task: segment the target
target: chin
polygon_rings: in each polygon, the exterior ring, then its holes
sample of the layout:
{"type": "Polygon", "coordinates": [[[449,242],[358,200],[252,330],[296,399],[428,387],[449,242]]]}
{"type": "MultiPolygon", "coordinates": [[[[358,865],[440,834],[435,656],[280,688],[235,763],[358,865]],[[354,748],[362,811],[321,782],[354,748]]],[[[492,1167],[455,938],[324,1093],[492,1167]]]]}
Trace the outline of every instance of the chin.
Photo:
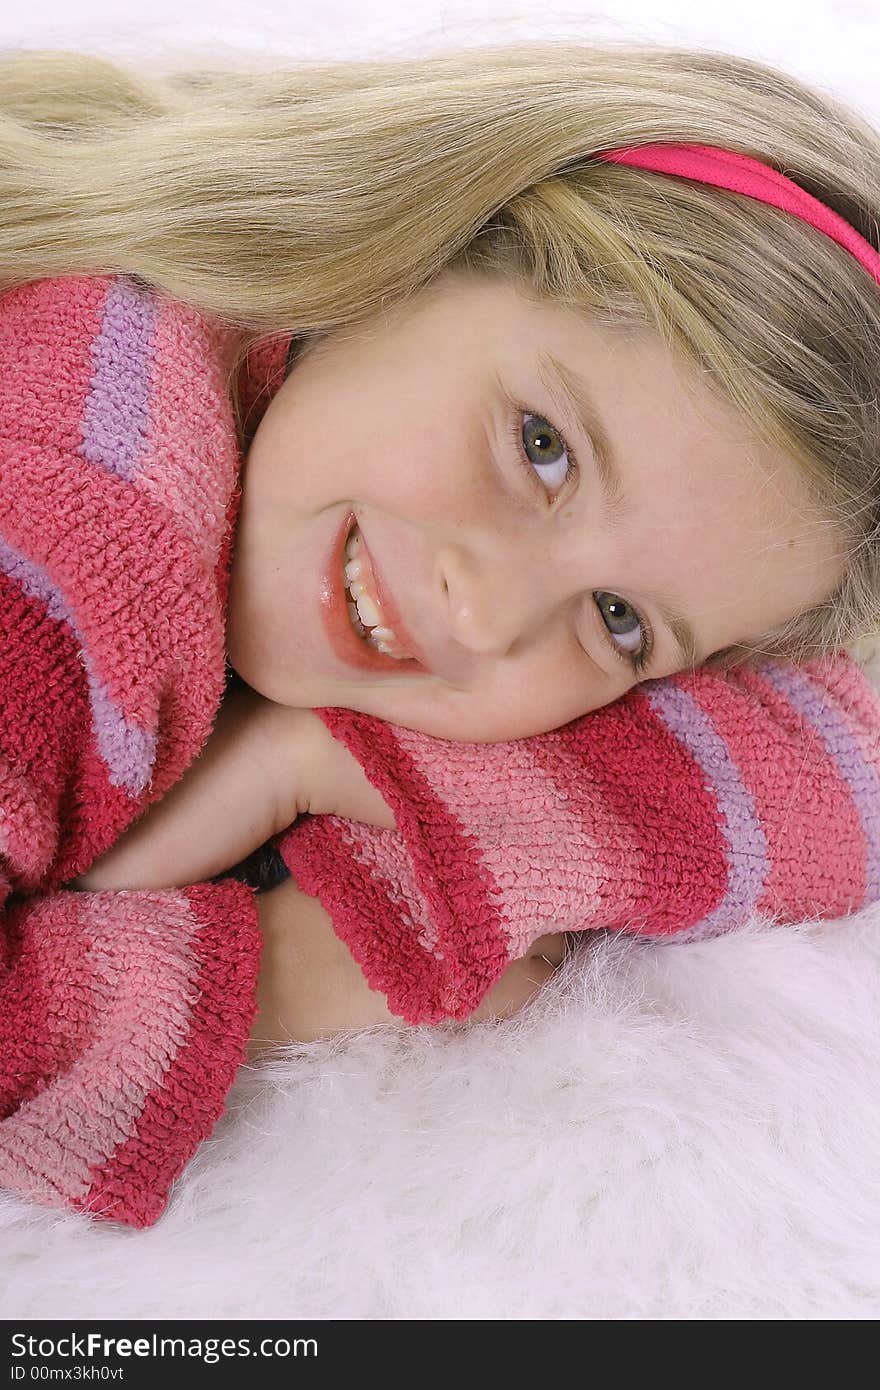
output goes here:
{"type": "Polygon", "coordinates": [[[272,663],[261,657],[259,649],[246,639],[239,640],[240,627],[228,613],[225,640],[226,660],[239,678],[243,682],[258,694],[273,702],[292,704],[296,702],[281,697],[272,663]]]}

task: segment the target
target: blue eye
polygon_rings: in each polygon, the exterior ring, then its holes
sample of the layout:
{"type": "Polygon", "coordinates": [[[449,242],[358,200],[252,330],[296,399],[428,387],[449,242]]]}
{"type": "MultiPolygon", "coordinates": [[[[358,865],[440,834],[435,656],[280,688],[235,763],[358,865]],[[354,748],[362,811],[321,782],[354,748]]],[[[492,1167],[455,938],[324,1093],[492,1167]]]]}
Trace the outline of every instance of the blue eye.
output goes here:
{"type": "Polygon", "coordinates": [[[596,591],[593,596],[609,635],[613,634],[630,639],[630,645],[621,647],[615,641],[610,644],[617,655],[638,673],[642,672],[648,664],[653,644],[653,637],[650,627],[630,603],[617,595],[606,591],[596,591]],[[602,606],[607,600],[608,616],[602,606]],[[632,645],[632,638],[638,639],[636,646],[632,645]],[[619,628],[608,624],[622,624],[619,628]],[[634,623],[634,628],[626,625],[634,623]]]}
{"type": "Polygon", "coordinates": [[[511,432],[517,449],[518,459],[533,484],[544,490],[545,486],[536,473],[536,469],[555,469],[558,476],[562,462],[567,458],[567,464],[558,479],[551,479],[551,491],[558,494],[578,471],[578,463],[575,455],[558,429],[543,417],[520,409],[511,432]],[[530,458],[527,448],[535,451],[537,458],[530,458]],[[562,453],[562,459],[553,456],[562,453]],[[525,420],[525,424],[520,423],[521,418],[525,420]]]}
{"type": "MultiPolygon", "coordinates": [[[[530,412],[523,407],[516,407],[514,421],[510,433],[516,448],[518,462],[525,472],[531,484],[545,495],[547,490],[536,469],[556,469],[558,476],[564,462],[566,467],[552,489],[555,495],[560,494],[579,470],[576,456],[559,430],[543,416],[530,412]],[[532,458],[527,450],[548,456],[532,458]]],[[[641,674],[649,663],[653,647],[653,634],[649,623],[631,604],[617,595],[606,591],[595,591],[593,596],[603,621],[610,649],[637,674],[641,674]],[[639,633],[643,636],[638,648],[622,646],[612,639],[615,635],[630,638],[639,633]],[[608,624],[624,624],[635,620],[635,630],[624,630],[608,624]],[[602,604],[609,599],[609,612],[607,618],[602,604]],[[630,617],[620,611],[628,610],[630,617]]]]}

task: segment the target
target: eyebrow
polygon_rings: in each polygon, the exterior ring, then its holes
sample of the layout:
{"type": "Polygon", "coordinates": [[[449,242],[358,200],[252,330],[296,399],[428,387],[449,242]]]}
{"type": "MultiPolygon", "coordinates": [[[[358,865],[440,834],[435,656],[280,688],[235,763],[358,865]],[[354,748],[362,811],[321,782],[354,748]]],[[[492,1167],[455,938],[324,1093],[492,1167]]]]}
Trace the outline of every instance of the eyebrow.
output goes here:
{"type": "MultiPolygon", "coordinates": [[[[609,513],[625,518],[632,506],[627,499],[620,468],[610,438],[591,398],[589,388],[584,378],[547,351],[540,351],[537,358],[539,371],[545,385],[555,399],[559,399],[589,442],[595,457],[604,506],[609,513]]],[[[664,596],[656,596],[655,605],[675,638],[681,660],[685,666],[693,667],[699,664],[695,635],[689,621],[673,607],[664,596]]]]}

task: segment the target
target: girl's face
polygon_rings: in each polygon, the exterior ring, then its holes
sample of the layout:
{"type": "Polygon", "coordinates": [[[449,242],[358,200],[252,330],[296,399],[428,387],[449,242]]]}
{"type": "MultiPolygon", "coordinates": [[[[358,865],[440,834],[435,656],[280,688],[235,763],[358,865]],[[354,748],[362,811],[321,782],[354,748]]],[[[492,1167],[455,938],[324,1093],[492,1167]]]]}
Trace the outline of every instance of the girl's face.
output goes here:
{"type": "Polygon", "coordinates": [[[732,642],[748,642],[829,595],[841,578],[838,536],[811,509],[795,463],[755,440],[746,422],[714,399],[691,370],[648,334],[623,338],[562,307],[534,303],[512,283],[446,274],[415,300],[353,332],[333,334],[312,346],[274,396],[255,434],[242,474],[243,494],[231,574],[227,635],[228,661],[248,684],[275,703],[302,707],[343,706],[437,737],[473,742],[500,741],[549,731],[619,697],[637,682],[691,667],[732,642]],[[419,650],[419,664],[377,655],[375,670],[355,663],[370,651],[356,638],[352,663],[342,575],[344,537],[355,520],[375,575],[367,590],[382,599],[384,624],[419,650]],[[577,393],[591,401],[592,424],[571,397],[577,393]],[[344,635],[332,641],[327,616],[344,635]]]}

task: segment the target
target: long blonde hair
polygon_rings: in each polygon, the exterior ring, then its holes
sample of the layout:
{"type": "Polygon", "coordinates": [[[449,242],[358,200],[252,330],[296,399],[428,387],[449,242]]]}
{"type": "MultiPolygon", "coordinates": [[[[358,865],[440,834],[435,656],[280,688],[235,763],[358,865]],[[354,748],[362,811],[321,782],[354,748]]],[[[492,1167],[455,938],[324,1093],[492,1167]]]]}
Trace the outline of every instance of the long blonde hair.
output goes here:
{"type": "Polygon", "coordinates": [[[880,288],[847,252],[792,216],[722,190],[589,158],[596,152],[630,144],[681,141],[720,145],[772,164],[839,213],[880,247],[880,136],[859,114],[790,76],[742,56],[651,45],[548,40],[388,61],[313,62],[280,68],[265,61],[153,72],[69,51],[15,51],[0,58],[0,288],[54,275],[126,273],[243,331],[240,350],[229,370],[229,388],[241,430],[234,383],[245,354],[255,342],[293,334],[307,341],[381,312],[420,292],[439,272],[458,268],[518,278],[535,294],[565,303],[609,327],[653,331],[698,369],[702,382],[741,412],[761,438],[798,460],[814,500],[840,533],[847,572],[834,597],[747,647],[727,647],[706,664],[733,666],[759,653],[802,661],[880,631],[880,288]]]}

